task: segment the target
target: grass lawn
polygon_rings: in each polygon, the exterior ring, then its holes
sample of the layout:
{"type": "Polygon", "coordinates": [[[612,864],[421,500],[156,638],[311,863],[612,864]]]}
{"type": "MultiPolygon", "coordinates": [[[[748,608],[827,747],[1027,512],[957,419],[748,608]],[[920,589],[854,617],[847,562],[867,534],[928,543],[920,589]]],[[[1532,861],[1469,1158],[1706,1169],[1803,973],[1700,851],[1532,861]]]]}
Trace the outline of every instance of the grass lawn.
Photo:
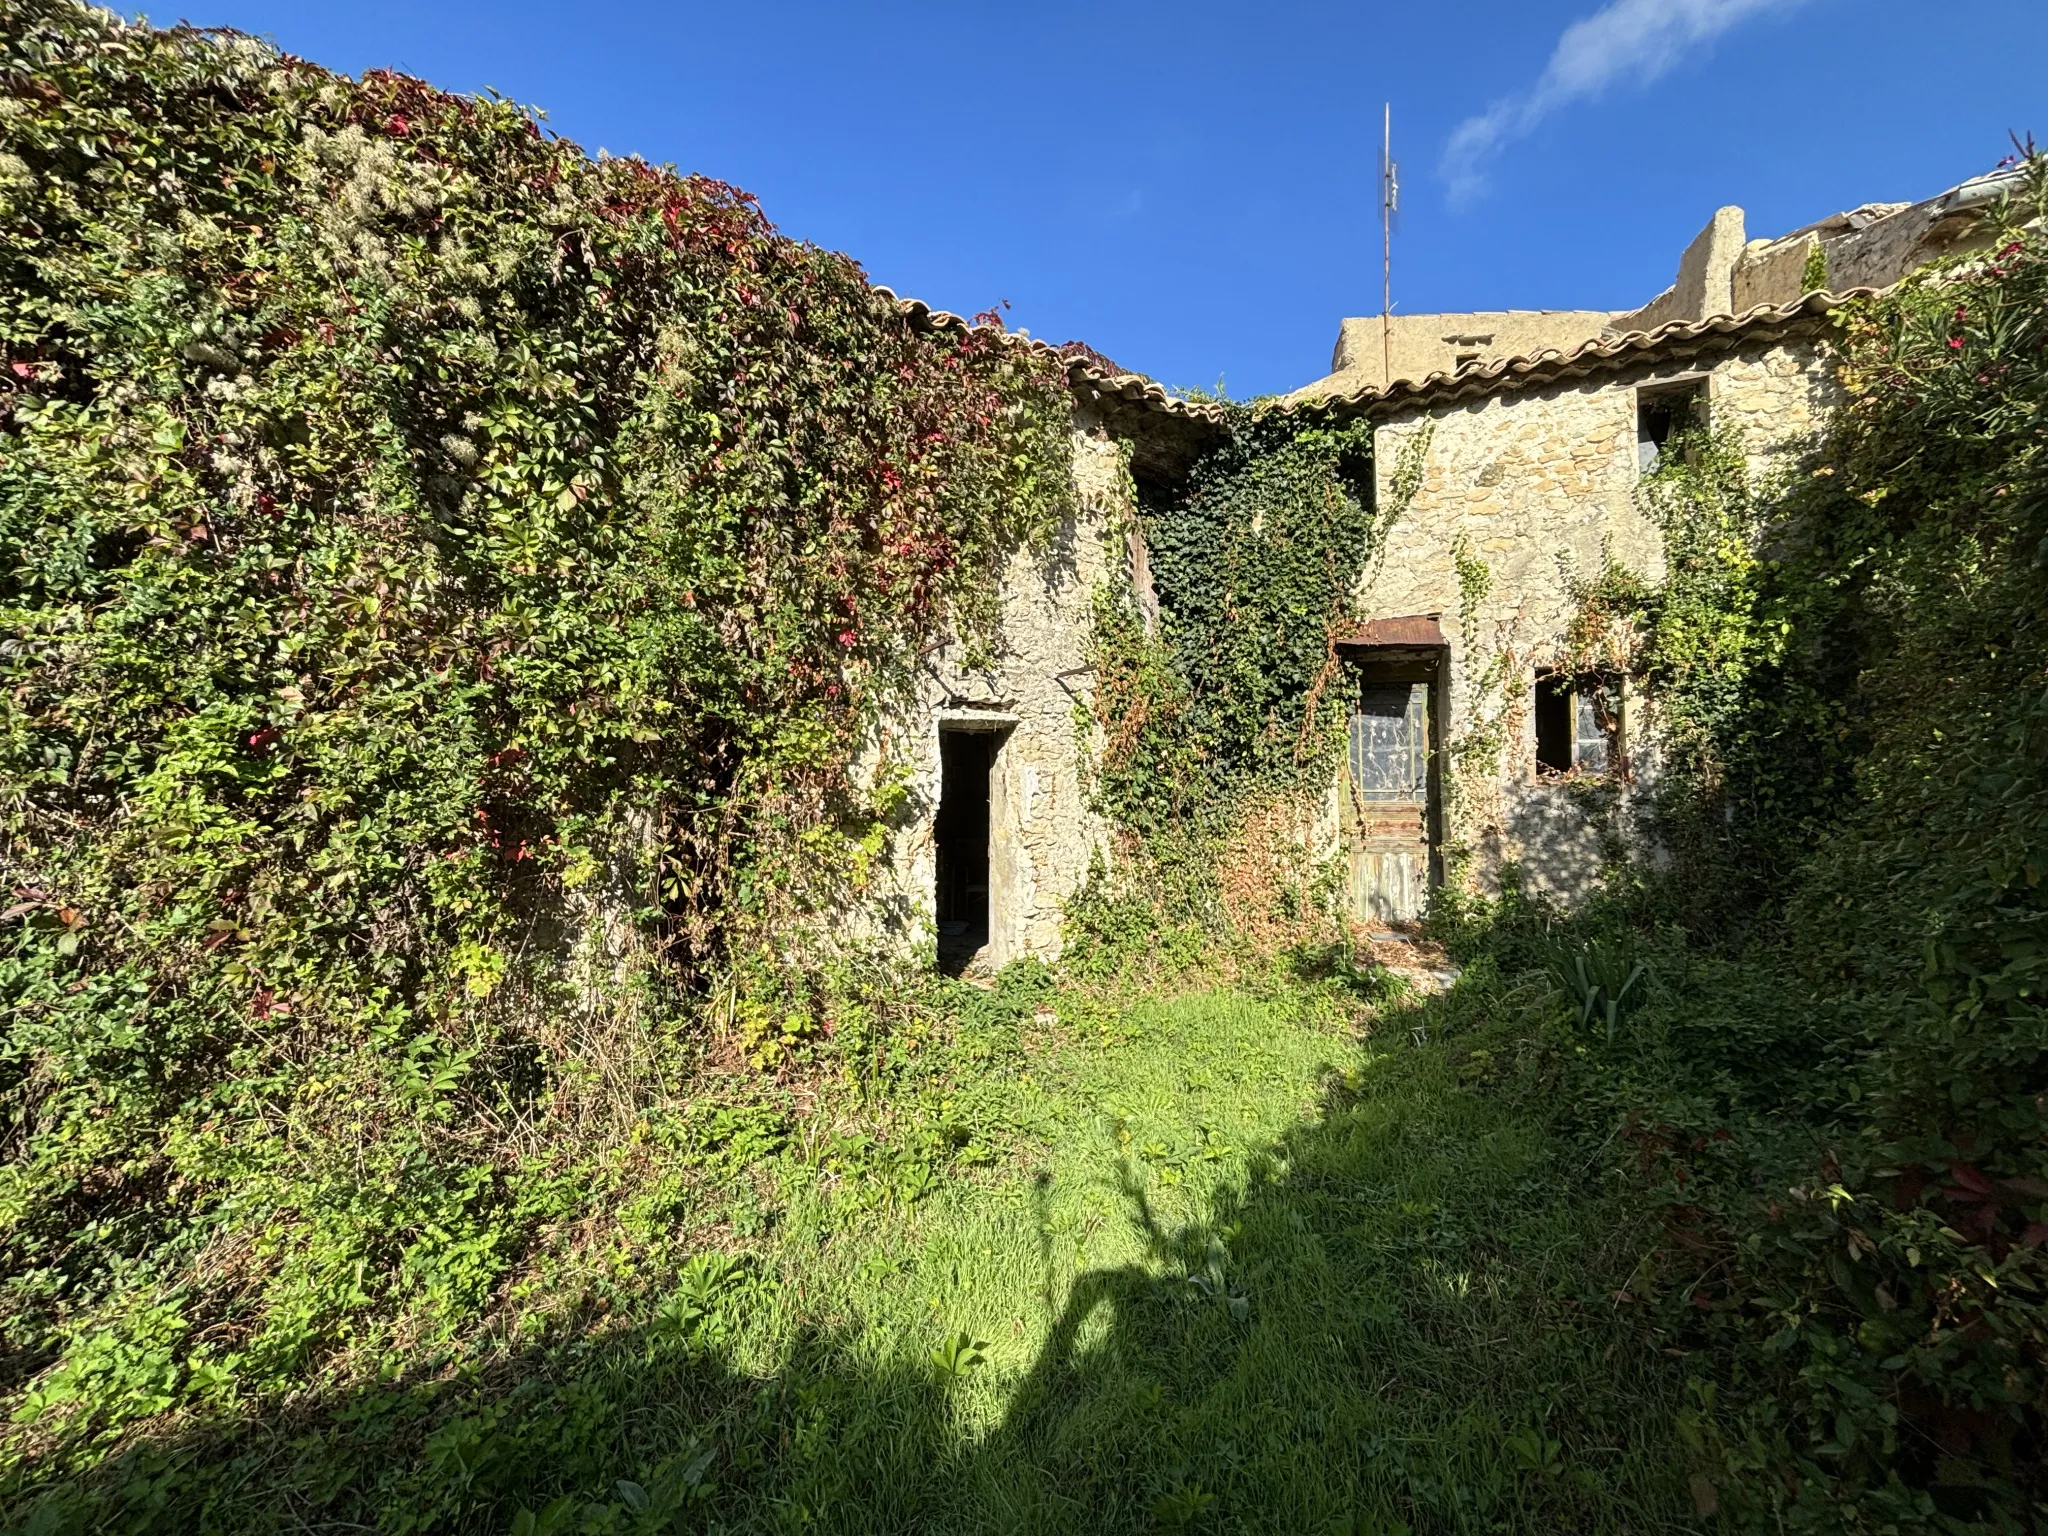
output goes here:
{"type": "Polygon", "coordinates": [[[1675,1380],[1617,1324],[1597,1280],[1608,1226],[1586,1179],[1537,1123],[1465,1088],[1457,1070],[1472,1050],[1412,1038],[1359,1038],[1292,1002],[1216,993],[1138,1004],[1082,1038],[1069,1033],[1030,1053],[1024,1070],[985,1085],[1019,1125],[1018,1153],[976,1179],[954,1179],[909,1210],[838,1223],[828,1199],[795,1202],[772,1259],[783,1285],[742,1331],[734,1359],[752,1372],[787,1372],[799,1406],[777,1496],[731,1517],[841,1529],[1092,1531],[1170,1526],[1276,1532],[1684,1529],[1691,1508],[1673,1429],[1675,1380]],[[951,1372],[932,1353],[964,1337],[980,1361],[951,1372]]]}
{"type": "Polygon", "coordinates": [[[77,1527],[138,1530],[156,1477],[162,1527],[334,1529],[856,1531],[1641,1532],[1692,1529],[1672,1364],[1638,1339],[1610,1301],[1624,1244],[1592,1173],[1524,1107],[1468,1087],[1483,1037],[1428,1040],[1429,1011],[1395,1011],[1363,1033],[1309,995],[1212,993],[1110,1006],[1069,995],[1024,1002],[944,1079],[942,1114],[983,1129],[938,1175],[889,1171],[886,1133],[852,1148],[800,1123],[779,1152],[728,1170],[735,1206],[759,1225],[740,1259],[705,1257],[639,1315],[437,1382],[361,1389],[292,1423],[244,1424],[114,1463],[77,1527]]]}

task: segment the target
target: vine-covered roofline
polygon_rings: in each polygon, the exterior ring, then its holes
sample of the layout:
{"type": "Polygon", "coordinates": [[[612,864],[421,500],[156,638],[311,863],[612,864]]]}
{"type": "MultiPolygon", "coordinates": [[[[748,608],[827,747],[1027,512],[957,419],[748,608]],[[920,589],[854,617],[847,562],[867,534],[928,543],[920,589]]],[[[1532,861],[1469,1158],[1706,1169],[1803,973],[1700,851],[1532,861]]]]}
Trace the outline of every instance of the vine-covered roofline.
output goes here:
{"type": "Polygon", "coordinates": [[[1063,363],[1068,387],[1077,404],[1090,408],[1114,434],[1130,443],[1134,471],[1173,480],[1183,477],[1195,460],[1221,442],[1225,429],[1225,409],[1219,402],[1183,400],[1146,375],[1123,370],[1080,342],[1054,344],[993,324],[934,309],[920,300],[902,298],[880,284],[875,291],[892,301],[914,330],[950,334],[961,338],[993,336],[1005,345],[1063,363]]]}

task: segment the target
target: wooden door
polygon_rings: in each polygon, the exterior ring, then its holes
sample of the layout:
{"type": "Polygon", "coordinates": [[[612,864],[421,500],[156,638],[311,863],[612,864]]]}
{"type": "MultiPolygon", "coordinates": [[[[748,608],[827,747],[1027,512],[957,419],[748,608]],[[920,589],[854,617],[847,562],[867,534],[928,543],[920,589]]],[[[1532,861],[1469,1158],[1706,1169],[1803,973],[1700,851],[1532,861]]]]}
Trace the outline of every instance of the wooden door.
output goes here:
{"type": "Polygon", "coordinates": [[[1425,682],[1363,682],[1351,717],[1346,766],[1348,892],[1351,915],[1365,924],[1410,921],[1422,916],[1429,887],[1429,684],[1425,682]]]}

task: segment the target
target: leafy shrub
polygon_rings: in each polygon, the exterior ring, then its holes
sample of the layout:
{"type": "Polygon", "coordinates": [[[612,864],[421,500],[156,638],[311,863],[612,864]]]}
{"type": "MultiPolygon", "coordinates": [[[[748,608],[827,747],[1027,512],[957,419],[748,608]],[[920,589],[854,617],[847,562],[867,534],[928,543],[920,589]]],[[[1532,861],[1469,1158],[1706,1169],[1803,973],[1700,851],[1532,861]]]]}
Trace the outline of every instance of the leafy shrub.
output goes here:
{"type": "Polygon", "coordinates": [[[1560,993],[1576,1010],[1579,1027],[1602,1026],[1608,1044],[1614,1044],[1624,1012],[1639,1001],[1641,987],[1649,973],[1649,964],[1636,958],[1632,948],[1598,940],[1577,945],[1553,942],[1548,959],[1548,970],[1560,993]]]}
{"type": "MultiPolygon", "coordinates": [[[[1069,406],[1059,364],[992,331],[920,331],[848,259],[777,235],[745,193],[633,160],[589,159],[510,102],[451,97],[393,73],[339,79],[236,34],[151,30],[63,0],[22,0],[0,34],[0,832],[11,890],[0,947],[8,1164],[0,1191],[0,1306],[15,1443],[54,1467],[96,1456],[134,1420],[182,1405],[253,1400],[454,1340],[488,1309],[574,1307],[581,1288],[557,1271],[582,1213],[627,1211],[650,1234],[686,1193],[654,1182],[644,1112],[706,1049],[691,1008],[767,932],[789,960],[792,928],[860,879],[878,844],[892,783],[852,767],[922,648],[944,633],[989,639],[998,562],[1065,514],[1069,406]]],[[[731,1021],[743,1047],[774,1067],[820,1052],[843,1021],[869,1061],[886,1022],[829,1008],[830,982],[813,977],[731,1021]]]]}
{"type": "Polygon", "coordinates": [[[1663,1234],[1626,1293],[1693,1378],[1686,1427],[1698,1506],[1753,1530],[2019,1531],[2048,1512],[2048,1018],[2042,996],[2048,905],[2048,263],[2048,162],[2030,156],[2023,193],[1990,217],[1991,244],[1844,310],[1837,341],[1845,396],[1808,472],[1788,486],[1750,487],[1711,438],[1673,459],[1649,490],[1672,552],[1667,582],[1634,598],[1660,710],[1676,746],[1658,808],[1672,870],[1636,872],[1610,900],[1566,920],[1543,916],[1551,950],[1532,944],[1533,916],[1511,890],[1491,912],[1446,915],[1468,953],[1490,952],[1503,978],[1553,971],[1581,1013],[1632,1004],[1629,1027],[1549,1040],[1531,1069],[1591,1137],[1626,1149],[1616,1174],[1632,1183],[1663,1234]],[[1639,962],[1655,968],[1656,993],[1631,991],[1639,962]]]}

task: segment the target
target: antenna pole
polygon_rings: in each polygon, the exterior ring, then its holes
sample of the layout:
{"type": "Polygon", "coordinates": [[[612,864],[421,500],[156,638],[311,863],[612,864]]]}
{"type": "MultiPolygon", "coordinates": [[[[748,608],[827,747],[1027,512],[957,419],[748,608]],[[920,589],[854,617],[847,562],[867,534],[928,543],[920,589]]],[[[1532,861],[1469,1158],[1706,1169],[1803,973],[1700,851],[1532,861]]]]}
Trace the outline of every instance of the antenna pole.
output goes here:
{"type": "Polygon", "coordinates": [[[1380,199],[1382,207],[1383,242],[1383,305],[1382,309],[1383,385],[1391,383],[1391,225],[1395,196],[1395,175],[1391,152],[1391,102],[1385,104],[1383,128],[1383,145],[1380,168],[1380,199]]]}

